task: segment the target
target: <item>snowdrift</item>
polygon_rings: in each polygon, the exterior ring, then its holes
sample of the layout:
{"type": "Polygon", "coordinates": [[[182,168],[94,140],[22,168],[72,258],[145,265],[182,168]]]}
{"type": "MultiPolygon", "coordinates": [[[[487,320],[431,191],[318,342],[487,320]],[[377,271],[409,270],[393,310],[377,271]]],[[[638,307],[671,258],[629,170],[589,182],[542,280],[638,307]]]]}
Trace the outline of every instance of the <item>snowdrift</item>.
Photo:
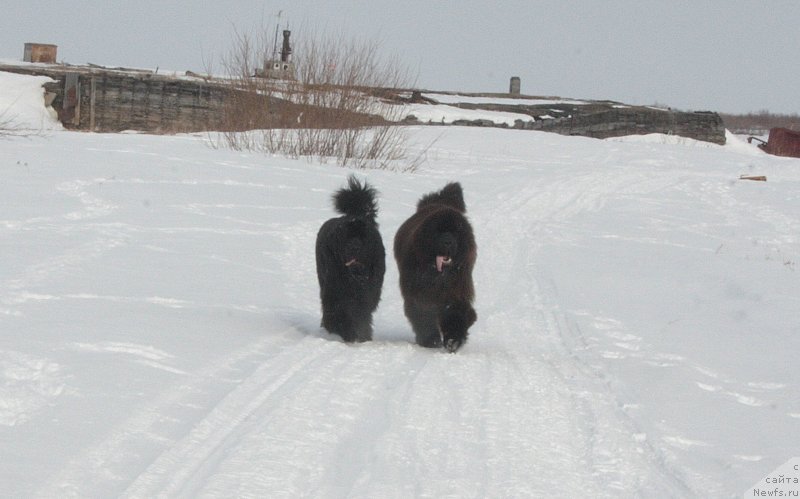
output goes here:
{"type": "Polygon", "coordinates": [[[333,213],[328,199],[351,171],[319,163],[209,148],[206,135],[89,134],[59,131],[38,100],[40,82],[0,74],[0,96],[24,86],[6,106],[20,121],[49,130],[40,136],[0,138],[0,271],[0,491],[12,497],[736,497],[797,454],[800,431],[798,310],[800,246],[800,160],[768,156],[736,138],[724,147],[663,138],[606,141],[526,131],[466,128],[411,127],[411,157],[424,151],[427,162],[413,175],[380,170],[356,172],[380,190],[380,230],[387,243],[421,195],[456,179],[462,184],[479,248],[475,273],[478,319],[465,346],[455,355],[417,347],[403,314],[395,264],[389,256],[383,297],[375,318],[375,342],[349,346],[321,330],[313,252],[316,230],[333,213]],[[739,181],[740,174],[767,175],[768,182],[739,181]]]}

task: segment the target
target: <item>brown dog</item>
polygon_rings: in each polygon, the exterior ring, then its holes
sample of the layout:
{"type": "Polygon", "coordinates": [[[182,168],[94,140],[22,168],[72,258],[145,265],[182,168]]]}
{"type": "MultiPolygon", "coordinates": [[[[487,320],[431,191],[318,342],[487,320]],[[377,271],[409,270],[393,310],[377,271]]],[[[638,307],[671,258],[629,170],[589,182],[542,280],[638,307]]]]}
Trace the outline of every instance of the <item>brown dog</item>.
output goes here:
{"type": "Polygon", "coordinates": [[[472,228],[465,215],[466,209],[460,183],[449,183],[441,191],[425,195],[418,203],[416,213],[403,223],[396,234],[394,241],[394,255],[398,265],[405,314],[411,323],[418,344],[427,347],[444,347],[451,352],[458,350],[466,341],[469,327],[476,321],[477,315],[472,306],[474,295],[472,272],[477,254],[477,249],[472,228]]]}

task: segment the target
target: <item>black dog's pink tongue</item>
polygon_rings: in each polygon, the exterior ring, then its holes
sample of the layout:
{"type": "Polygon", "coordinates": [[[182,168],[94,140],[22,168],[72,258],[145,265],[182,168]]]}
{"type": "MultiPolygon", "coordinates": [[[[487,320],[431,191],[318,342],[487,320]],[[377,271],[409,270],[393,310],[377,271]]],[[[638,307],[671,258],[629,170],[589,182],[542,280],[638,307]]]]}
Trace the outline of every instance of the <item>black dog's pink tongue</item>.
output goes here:
{"type": "Polygon", "coordinates": [[[447,257],[441,256],[437,256],[436,259],[436,267],[438,272],[442,272],[444,263],[446,258],[447,257]]]}

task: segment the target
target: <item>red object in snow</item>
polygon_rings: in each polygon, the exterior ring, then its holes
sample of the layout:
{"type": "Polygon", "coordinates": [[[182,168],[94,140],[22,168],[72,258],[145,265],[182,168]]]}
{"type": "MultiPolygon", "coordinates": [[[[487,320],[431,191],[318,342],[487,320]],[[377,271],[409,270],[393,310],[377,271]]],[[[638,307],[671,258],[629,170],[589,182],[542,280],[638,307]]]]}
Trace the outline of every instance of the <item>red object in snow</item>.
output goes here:
{"type": "Polygon", "coordinates": [[[779,156],[800,157],[800,132],[784,128],[771,128],[769,135],[768,142],[760,146],[765,152],[779,156]]]}

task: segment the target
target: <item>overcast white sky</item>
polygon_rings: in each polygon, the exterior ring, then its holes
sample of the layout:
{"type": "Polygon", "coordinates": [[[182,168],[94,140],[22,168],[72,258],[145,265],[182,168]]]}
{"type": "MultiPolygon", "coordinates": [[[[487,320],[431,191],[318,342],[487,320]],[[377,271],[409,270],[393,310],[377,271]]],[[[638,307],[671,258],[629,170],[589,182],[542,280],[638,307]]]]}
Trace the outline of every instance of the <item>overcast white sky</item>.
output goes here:
{"type": "Polygon", "coordinates": [[[231,46],[234,26],[242,32],[264,26],[273,31],[280,11],[282,23],[292,26],[320,26],[379,41],[386,54],[397,54],[416,74],[418,88],[480,92],[506,92],[511,76],[521,76],[523,94],[614,100],[632,104],[660,104],[687,110],[707,110],[738,113],[765,109],[778,113],[800,113],[800,1],[794,0],[413,0],[219,0],[208,2],[177,0],[7,0],[0,8],[0,58],[21,60],[25,41],[58,44],[58,60],[75,64],[90,62],[103,65],[202,71],[207,67],[206,61],[218,59],[231,46]]]}

